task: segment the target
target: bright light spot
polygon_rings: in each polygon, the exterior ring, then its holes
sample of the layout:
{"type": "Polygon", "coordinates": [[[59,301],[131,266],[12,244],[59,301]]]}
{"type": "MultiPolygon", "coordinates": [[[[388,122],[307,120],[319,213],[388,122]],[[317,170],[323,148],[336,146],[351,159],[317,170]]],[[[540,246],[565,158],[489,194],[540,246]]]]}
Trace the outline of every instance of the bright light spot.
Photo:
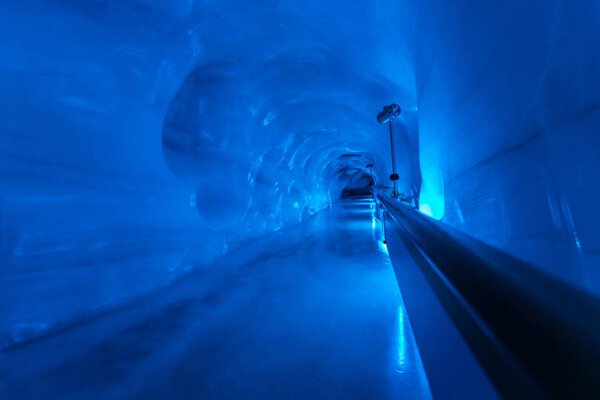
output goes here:
{"type": "Polygon", "coordinates": [[[438,202],[438,198],[431,197],[428,202],[422,202],[419,207],[419,210],[423,213],[435,219],[439,220],[443,217],[444,213],[444,205],[443,200],[438,202]]]}
{"type": "Polygon", "coordinates": [[[431,217],[435,216],[434,215],[429,204],[421,204],[419,209],[420,209],[421,212],[431,217]]]}
{"type": "Polygon", "coordinates": [[[297,201],[293,203],[293,207],[297,209],[298,207],[299,209],[299,204],[297,201]]]}
{"type": "Polygon", "coordinates": [[[399,306],[398,313],[398,356],[398,367],[401,371],[406,361],[406,340],[405,331],[404,312],[403,308],[399,306]]]}
{"type": "Polygon", "coordinates": [[[379,242],[379,245],[384,253],[387,255],[389,255],[388,251],[387,246],[385,243],[381,242],[379,242]]]}
{"type": "Polygon", "coordinates": [[[445,194],[443,173],[434,165],[429,168],[422,170],[422,183],[419,202],[420,206],[420,211],[433,218],[439,220],[444,216],[445,210],[445,194]]]}

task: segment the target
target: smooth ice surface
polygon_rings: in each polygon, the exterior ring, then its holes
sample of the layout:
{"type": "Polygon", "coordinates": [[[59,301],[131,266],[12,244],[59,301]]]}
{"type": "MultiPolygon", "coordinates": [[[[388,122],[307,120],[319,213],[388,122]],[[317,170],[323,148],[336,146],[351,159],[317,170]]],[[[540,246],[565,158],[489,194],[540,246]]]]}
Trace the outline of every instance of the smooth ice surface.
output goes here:
{"type": "Polygon", "coordinates": [[[200,398],[289,399],[327,398],[333,399],[430,399],[429,390],[387,253],[373,238],[372,203],[355,201],[337,203],[298,226],[268,236],[240,248],[213,265],[188,277],[148,299],[30,345],[5,353],[0,360],[0,398],[89,399],[101,398],[178,399],[200,398]]]}

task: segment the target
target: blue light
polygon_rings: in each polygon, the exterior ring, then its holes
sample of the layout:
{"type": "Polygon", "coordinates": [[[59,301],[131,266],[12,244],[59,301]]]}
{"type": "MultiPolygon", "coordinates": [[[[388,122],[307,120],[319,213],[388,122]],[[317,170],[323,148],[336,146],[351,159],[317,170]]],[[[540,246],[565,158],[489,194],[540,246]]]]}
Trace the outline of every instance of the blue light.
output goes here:
{"type": "Polygon", "coordinates": [[[435,153],[430,154],[431,149],[428,151],[422,151],[420,155],[421,161],[421,168],[422,182],[419,197],[420,211],[433,218],[439,220],[444,216],[445,210],[445,189],[444,176],[439,164],[438,158],[435,153]]]}
{"type": "Polygon", "coordinates": [[[406,345],[405,326],[404,309],[400,306],[398,309],[398,369],[403,371],[406,361],[406,345]]]}
{"type": "Polygon", "coordinates": [[[431,217],[434,215],[429,204],[425,203],[422,203],[419,208],[421,212],[431,217]]]}
{"type": "Polygon", "coordinates": [[[384,253],[384,254],[389,255],[388,251],[387,246],[383,241],[379,241],[379,246],[384,253]]]}
{"type": "Polygon", "coordinates": [[[435,219],[440,220],[444,215],[445,210],[444,197],[443,193],[433,193],[425,191],[421,191],[419,210],[423,213],[435,219]]]}
{"type": "MultiPolygon", "coordinates": [[[[317,225],[320,213],[342,197],[386,186],[391,172],[389,129],[378,124],[376,114],[385,104],[399,103],[403,113],[392,121],[399,191],[419,203],[420,212],[534,264],[560,278],[600,294],[600,215],[593,211],[600,196],[600,134],[598,51],[600,44],[599,2],[544,0],[502,2],[426,2],[418,0],[344,3],[328,0],[262,2],[169,0],[25,1],[0,1],[0,67],[2,124],[0,136],[0,348],[14,327],[17,341],[150,293],[186,274],[217,263],[225,253],[234,258],[240,245],[276,232],[289,243],[284,230],[304,223],[317,225]]],[[[392,303],[386,346],[391,343],[386,368],[396,364],[396,317],[399,323],[397,364],[415,361],[408,317],[392,303]]],[[[381,215],[368,223],[374,204],[364,196],[361,209],[352,212],[378,258],[388,253],[381,215]]],[[[330,236],[336,250],[359,251],[345,235],[330,236]]]]}

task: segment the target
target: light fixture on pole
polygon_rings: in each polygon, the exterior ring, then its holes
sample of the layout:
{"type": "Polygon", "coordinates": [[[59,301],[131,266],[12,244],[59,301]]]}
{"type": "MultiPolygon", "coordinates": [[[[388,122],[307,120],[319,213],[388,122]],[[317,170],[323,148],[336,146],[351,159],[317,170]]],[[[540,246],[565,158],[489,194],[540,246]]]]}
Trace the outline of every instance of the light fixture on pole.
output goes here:
{"type": "Polygon", "coordinates": [[[396,163],[394,145],[393,135],[392,128],[392,121],[400,115],[401,111],[401,107],[394,103],[387,106],[384,106],[383,110],[377,115],[377,119],[380,124],[389,124],[391,150],[392,166],[393,172],[390,176],[390,179],[393,183],[393,188],[392,197],[398,197],[397,182],[399,178],[396,168],[396,163]]]}

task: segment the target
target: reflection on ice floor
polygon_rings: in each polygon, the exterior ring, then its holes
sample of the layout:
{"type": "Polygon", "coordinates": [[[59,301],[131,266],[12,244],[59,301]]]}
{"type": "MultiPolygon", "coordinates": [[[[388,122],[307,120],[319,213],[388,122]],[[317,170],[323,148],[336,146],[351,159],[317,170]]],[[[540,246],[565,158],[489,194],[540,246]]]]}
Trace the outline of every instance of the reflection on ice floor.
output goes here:
{"type": "Polygon", "coordinates": [[[302,224],[240,247],[209,268],[205,268],[158,293],[154,297],[36,342],[0,354],[0,398],[88,399],[93,398],[186,399],[239,398],[250,399],[329,398],[350,399],[419,399],[431,397],[388,257],[373,239],[371,205],[367,200],[339,202],[302,224]]]}

